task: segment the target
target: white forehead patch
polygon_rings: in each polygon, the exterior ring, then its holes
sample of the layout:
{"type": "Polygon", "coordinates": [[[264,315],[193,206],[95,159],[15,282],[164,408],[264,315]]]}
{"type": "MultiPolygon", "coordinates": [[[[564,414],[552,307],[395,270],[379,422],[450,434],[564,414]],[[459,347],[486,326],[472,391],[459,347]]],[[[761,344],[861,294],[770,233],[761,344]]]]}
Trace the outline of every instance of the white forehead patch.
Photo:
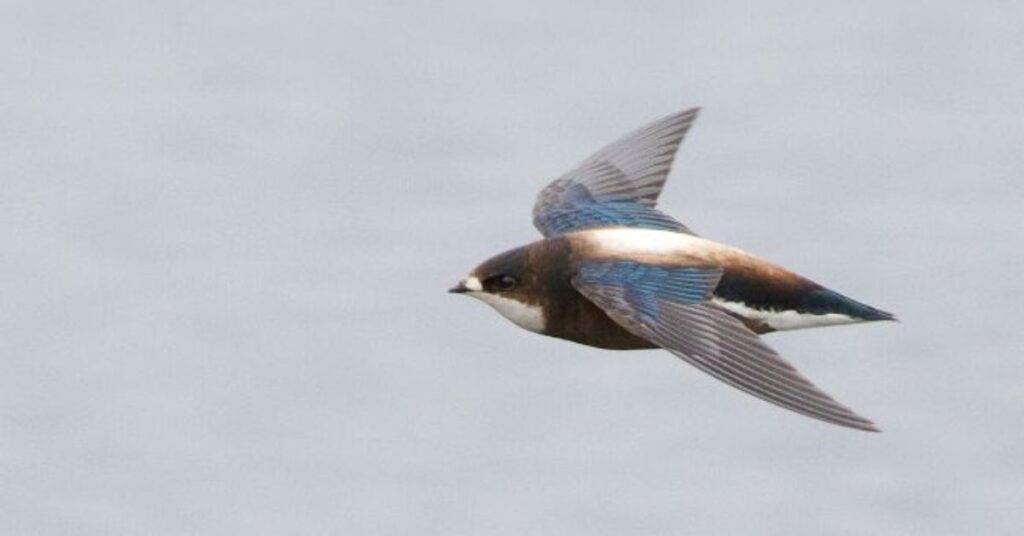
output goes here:
{"type": "MultiPolygon", "coordinates": [[[[470,292],[469,295],[478,299],[491,306],[504,317],[523,329],[538,333],[542,332],[545,327],[544,315],[540,306],[526,304],[513,299],[482,292],[470,292]]],[[[467,280],[467,288],[469,287],[467,280]]]]}
{"type": "Polygon", "coordinates": [[[483,289],[482,285],[479,279],[475,277],[468,277],[464,280],[463,284],[468,291],[478,292],[483,289]]]}

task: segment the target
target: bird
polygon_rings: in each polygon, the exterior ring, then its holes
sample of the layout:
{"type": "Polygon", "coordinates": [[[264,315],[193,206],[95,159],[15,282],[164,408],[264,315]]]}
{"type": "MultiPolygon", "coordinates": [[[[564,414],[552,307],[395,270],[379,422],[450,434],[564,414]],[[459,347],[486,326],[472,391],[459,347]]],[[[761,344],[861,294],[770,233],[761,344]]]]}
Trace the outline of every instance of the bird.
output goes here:
{"type": "Polygon", "coordinates": [[[854,429],[878,432],[876,425],[821,390],[762,340],[764,334],[795,329],[894,320],[894,315],[852,299],[754,254],[700,236],[682,223],[655,208],[681,143],[701,111],[693,108],[655,120],[604,147],[540,190],[533,208],[533,223],[544,238],[499,254],[482,262],[448,291],[480,299],[521,329],[607,350],[663,349],[723,382],[780,407],[822,421],[854,429]]]}

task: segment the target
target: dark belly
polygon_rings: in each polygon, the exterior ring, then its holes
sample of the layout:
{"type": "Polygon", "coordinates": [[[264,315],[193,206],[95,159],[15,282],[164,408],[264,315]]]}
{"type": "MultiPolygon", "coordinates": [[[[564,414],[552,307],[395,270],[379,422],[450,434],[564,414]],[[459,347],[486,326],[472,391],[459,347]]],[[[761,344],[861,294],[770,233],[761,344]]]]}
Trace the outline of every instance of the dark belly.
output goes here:
{"type": "Polygon", "coordinates": [[[546,335],[564,339],[594,347],[617,350],[646,349],[659,348],[655,344],[634,335],[618,324],[599,308],[573,289],[563,294],[557,306],[552,308],[547,319],[546,335]]]}

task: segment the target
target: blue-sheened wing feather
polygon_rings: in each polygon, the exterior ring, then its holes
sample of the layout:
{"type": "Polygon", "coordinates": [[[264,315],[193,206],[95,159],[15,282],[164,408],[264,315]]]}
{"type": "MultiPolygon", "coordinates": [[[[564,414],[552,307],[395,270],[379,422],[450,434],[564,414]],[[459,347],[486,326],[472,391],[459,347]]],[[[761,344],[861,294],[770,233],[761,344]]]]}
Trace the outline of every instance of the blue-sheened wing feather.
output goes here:
{"type": "Polygon", "coordinates": [[[722,269],[715,267],[671,267],[651,266],[627,261],[583,263],[573,281],[575,288],[604,311],[615,321],[634,334],[657,344],[698,368],[722,381],[778,406],[831,423],[863,430],[877,431],[872,422],[858,415],[820,390],[737,320],[707,301],[722,275],[722,269]]]}
{"type": "Polygon", "coordinates": [[[625,226],[690,233],[685,225],[653,208],[669,173],[678,146],[696,118],[699,110],[695,108],[660,119],[627,135],[597,152],[574,169],[555,180],[540,192],[533,211],[535,225],[546,237],[588,228],[614,226],[625,226]]]}

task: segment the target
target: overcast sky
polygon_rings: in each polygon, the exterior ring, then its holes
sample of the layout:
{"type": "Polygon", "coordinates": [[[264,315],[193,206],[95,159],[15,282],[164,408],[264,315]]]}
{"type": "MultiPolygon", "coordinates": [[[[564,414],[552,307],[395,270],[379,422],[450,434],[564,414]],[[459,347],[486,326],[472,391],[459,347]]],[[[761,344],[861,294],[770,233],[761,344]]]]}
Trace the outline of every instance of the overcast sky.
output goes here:
{"type": "Polygon", "coordinates": [[[1024,10],[1019,2],[420,2],[14,2],[0,5],[0,532],[13,535],[222,534],[666,535],[697,534],[874,535],[1016,534],[1024,523],[1024,335],[1024,239],[1024,10]],[[483,258],[538,238],[528,216],[537,190],[601,145],[650,120],[697,104],[705,109],[681,150],[660,206],[703,235],[747,249],[865,302],[896,313],[903,321],[768,335],[765,339],[827,391],[881,425],[884,434],[859,433],[795,416],[724,386],[663,352],[609,352],[528,334],[481,304],[443,292],[483,258]]]}

